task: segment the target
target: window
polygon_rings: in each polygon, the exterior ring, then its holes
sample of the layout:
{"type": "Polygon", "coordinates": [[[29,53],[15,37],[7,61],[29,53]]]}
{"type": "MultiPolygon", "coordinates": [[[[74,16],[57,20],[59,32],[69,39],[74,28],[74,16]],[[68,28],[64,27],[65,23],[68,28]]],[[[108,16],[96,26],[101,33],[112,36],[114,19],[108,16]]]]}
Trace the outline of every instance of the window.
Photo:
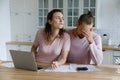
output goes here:
{"type": "Polygon", "coordinates": [[[55,8],[62,10],[63,12],[63,0],[53,0],[53,7],[52,5],[53,9],[57,9],[55,8]]]}
{"type": "Polygon", "coordinates": [[[83,13],[88,13],[86,12],[91,11],[94,17],[94,23],[95,25],[95,21],[96,15],[95,17],[96,13],[96,0],[84,0],[83,5],[83,13]]]}
{"type": "Polygon", "coordinates": [[[73,26],[75,26],[76,20],[78,19],[79,13],[79,0],[68,0],[67,3],[68,4],[67,8],[68,6],[67,11],[67,23],[68,27],[73,26]]]}
{"type": "Polygon", "coordinates": [[[94,17],[94,22],[96,18],[96,0],[38,0],[38,5],[39,9],[38,7],[39,15],[39,27],[43,27],[45,25],[46,19],[48,12],[49,11],[56,8],[62,10],[64,15],[65,25],[65,27],[75,27],[76,22],[81,14],[86,13],[89,11],[91,11],[94,17]]]}
{"type": "Polygon", "coordinates": [[[47,19],[46,20],[48,12],[49,8],[48,9],[49,3],[48,5],[48,0],[38,0],[38,2],[39,6],[38,4],[39,9],[38,7],[39,19],[39,26],[44,26],[45,23],[47,19]]]}

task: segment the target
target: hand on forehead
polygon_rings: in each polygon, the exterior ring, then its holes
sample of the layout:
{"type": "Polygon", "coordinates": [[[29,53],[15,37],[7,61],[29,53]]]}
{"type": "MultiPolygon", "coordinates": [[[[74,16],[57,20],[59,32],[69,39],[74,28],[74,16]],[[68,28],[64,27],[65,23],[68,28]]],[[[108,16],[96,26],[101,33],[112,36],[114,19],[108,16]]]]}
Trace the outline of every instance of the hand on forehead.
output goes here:
{"type": "Polygon", "coordinates": [[[80,23],[79,29],[85,31],[91,31],[92,29],[92,24],[90,25],[83,23],[81,25],[80,23]]]}

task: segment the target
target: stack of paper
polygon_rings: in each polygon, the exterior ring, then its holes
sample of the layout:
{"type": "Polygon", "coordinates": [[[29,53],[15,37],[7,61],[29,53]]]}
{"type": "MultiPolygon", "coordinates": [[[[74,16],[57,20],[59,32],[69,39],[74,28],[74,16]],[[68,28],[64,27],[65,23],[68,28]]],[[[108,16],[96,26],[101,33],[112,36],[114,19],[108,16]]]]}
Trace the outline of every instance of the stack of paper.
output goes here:
{"type": "Polygon", "coordinates": [[[49,68],[48,68],[44,71],[51,72],[76,72],[76,70],[74,69],[70,69],[70,66],[68,65],[61,65],[63,66],[59,66],[59,67],[55,69],[49,68]]]}
{"type": "MultiPolygon", "coordinates": [[[[44,70],[48,72],[77,72],[76,68],[77,69],[77,67],[87,67],[88,68],[88,70],[82,71],[82,72],[89,72],[89,71],[100,71],[99,69],[92,65],[78,65],[78,64],[62,65],[55,69],[52,69],[52,68],[48,68],[44,70]]],[[[81,71],[80,72],[81,72],[81,71]]]]}

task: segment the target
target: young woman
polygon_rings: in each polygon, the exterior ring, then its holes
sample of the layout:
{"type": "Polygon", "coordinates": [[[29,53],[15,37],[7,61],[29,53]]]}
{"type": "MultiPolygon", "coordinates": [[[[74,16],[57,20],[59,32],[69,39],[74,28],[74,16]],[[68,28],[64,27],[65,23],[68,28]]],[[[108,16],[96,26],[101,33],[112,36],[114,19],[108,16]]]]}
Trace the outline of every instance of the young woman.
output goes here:
{"type": "Polygon", "coordinates": [[[94,63],[95,64],[101,64],[103,59],[102,46],[101,37],[97,34],[93,32],[93,17],[91,13],[92,12],[88,12],[88,14],[84,14],[80,16],[80,17],[76,23],[76,28],[72,29],[73,30],[68,30],[68,32],[71,38],[71,43],[70,52],[68,56],[68,61],[66,62],[73,63],[86,64],[90,64],[92,60],[94,63]]]}
{"type": "Polygon", "coordinates": [[[62,14],[61,10],[57,9],[54,9],[48,13],[47,17],[47,21],[44,29],[39,29],[37,32],[36,37],[33,44],[31,51],[35,53],[35,57],[37,62],[51,63],[52,68],[55,68],[60,65],[65,63],[67,58],[68,53],[70,48],[70,36],[65,32],[63,28],[64,24],[64,20],[63,13],[62,14]]]}

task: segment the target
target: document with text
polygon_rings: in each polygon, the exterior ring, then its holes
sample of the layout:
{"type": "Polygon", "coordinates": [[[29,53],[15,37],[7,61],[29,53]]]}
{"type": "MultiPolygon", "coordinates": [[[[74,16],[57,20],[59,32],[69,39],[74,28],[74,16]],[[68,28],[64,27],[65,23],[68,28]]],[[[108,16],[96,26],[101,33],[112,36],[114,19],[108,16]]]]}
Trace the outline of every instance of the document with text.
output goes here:
{"type": "Polygon", "coordinates": [[[79,70],[81,72],[86,72],[95,71],[99,71],[101,70],[96,67],[97,66],[91,65],[81,65],[75,64],[72,64],[68,65],[62,65],[55,69],[49,68],[45,69],[46,72],[77,72],[79,71],[76,69],[80,68],[84,68],[82,69],[87,68],[87,70],[79,70]]]}

